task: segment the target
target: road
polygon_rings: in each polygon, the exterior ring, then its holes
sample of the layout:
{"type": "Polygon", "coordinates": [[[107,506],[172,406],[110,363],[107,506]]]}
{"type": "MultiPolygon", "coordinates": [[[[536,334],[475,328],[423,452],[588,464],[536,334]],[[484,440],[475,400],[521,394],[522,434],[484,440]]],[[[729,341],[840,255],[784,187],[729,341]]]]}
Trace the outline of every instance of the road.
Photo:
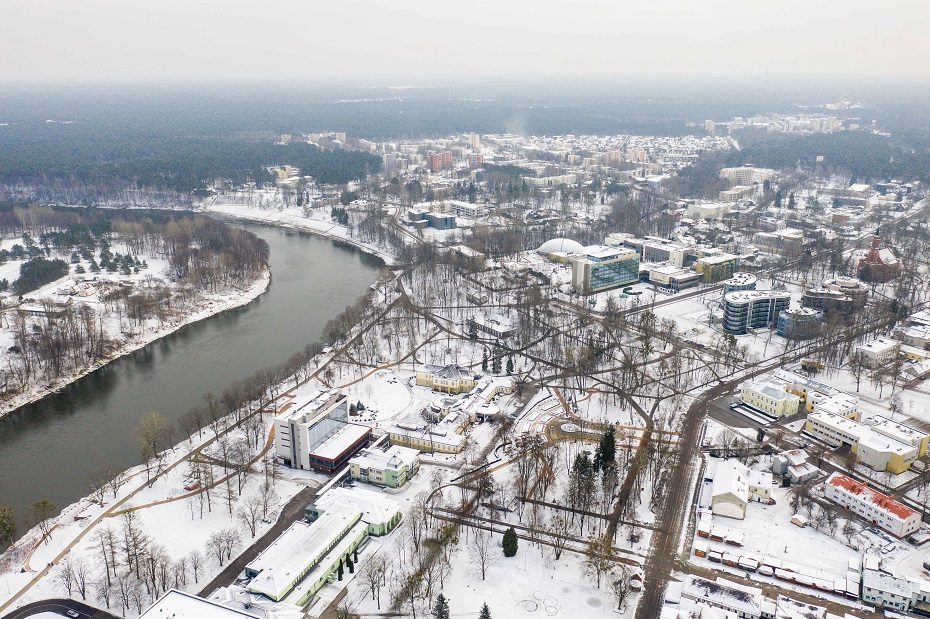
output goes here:
{"type": "Polygon", "coordinates": [[[58,614],[67,618],[66,611],[73,610],[81,619],[116,619],[118,616],[77,601],[68,599],[51,599],[28,604],[5,615],[1,619],[24,619],[45,612],[58,614]]]}
{"type": "Polygon", "coordinates": [[[295,522],[303,518],[305,507],[316,498],[316,489],[308,487],[303,489],[287,503],[276,522],[270,529],[223,569],[216,577],[199,592],[199,596],[206,597],[216,589],[233,583],[247,564],[253,560],[265,549],[279,537],[281,533],[295,522]]]}

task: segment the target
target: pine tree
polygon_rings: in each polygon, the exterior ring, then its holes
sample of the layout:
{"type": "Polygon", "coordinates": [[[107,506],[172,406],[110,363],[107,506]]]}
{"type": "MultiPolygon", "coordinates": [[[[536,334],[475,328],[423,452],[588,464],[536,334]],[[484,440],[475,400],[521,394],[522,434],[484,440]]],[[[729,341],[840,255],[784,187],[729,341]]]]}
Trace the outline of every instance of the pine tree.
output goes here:
{"type": "Polygon", "coordinates": [[[483,352],[482,365],[482,370],[483,372],[487,372],[488,366],[488,361],[487,352],[485,351],[483,352]]]}
{"type": "Polygon", "coordinates": [[[353,559],[354,563],[358,564],[358,556],[357,547],[353,552],[353,559]]]}
{"type": "Polygon", "coordinates": [[[597,462],[598,468],[603,469],[609,463],[615,462],[616,450],[616,443],[614,430],[611,426],[604,434],[597,449],[597,453],[599,457],[599,461],[597,462]]]}
{"type": "Polygon", "coordinates": [[[432,615],[434,619],[449,619],[450,615],[450,611],[448,602],[443,594],[439,593],[436,598],[433,609],[432,615]]]}
{"type": "Polygon", "coordinates": [[[498,355],[493,357],[492,364],[492,372],[495,374],[500,374],[502,367],[501,357],[498,355]]]}
{"type": "Polygon", "coordinates": [[[342,558],[341,557],[338,566],[337,574],[339,582],[340,581],[342,581],[344,574],[344,568],[342,558]]]}
{"type": "Polygon", "coordinates": [[[512,557],[516,555],[518,547],[518,540],[515,529],[511,525],[505,532],[503,536],[502,545],[505,558],[506,557],[512,557]]]}
{"type": "Polygon", "coordinates": [[[482,606],[478,619],[492,619],[492,617],[489,608],[485,602],[482,606]]]}
{"type": "Polygon", "coordinates": [[[468,323],[468,335],[469,339],[476,340],[478,337],[478,329],[476,321],[473,318],[469,318],[468,323]]]}
{"type": "Polygon", "coordinates": [[[507,362],[506,367],[506,371],[507,375],[512,375],[514,370],[514,365],[513,358],[509,356],[507,362]]]}
{"type": "Polygon", "coordinates": [[[347,553],[345,560],[346,566],[348,569],[350,574],[354,574],[354,563],[351,558],[347,553]]]}

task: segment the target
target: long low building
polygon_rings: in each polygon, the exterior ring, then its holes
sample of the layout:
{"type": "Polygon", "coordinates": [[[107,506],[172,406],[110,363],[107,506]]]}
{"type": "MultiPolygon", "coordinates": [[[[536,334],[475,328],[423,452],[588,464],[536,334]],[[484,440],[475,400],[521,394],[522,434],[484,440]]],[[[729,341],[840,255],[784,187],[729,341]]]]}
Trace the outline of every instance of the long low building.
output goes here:
{"type": "MultiPolygon", "coordinates": [[[[349,536],[355,545],[346,552],[350,552],[365,538],[356,531],[361,520],[361,511],[340,506],[325,512],[313,523],[299,521],[294,523],[252,561],[245,566],[245,575],[252,580],[245,586],[250,592],[264,596],[275,601],[282,601],[314,568],[320,568],[321,575],[317,579],[322,587],[332,565],[323,565],[325,559],[333,549],[341,544],[349,536]]],[[[360,532],[364,533],[368,525],[361,524],[360,532]]]]}
{"type": "Polygon", "coordinates": [[[846,417],[825,412],[817,412],[809,415],[805,424],[805,430],[818,439],[836,448],[847,448],[855,454],[859,462],[877,471],[886,471],[896,474],[906,471],[915,460],[926,453],[928,446],[928,434],[919,431],[881,416],[872,416],[864,423],[846,417]]]}
{"type": "Polygon", "coordinates": [[[851,511],[871,523],[898,537],[906,537],[920,528],[922,521],[919,513],[894,499],[871,488],[866,484],[839,473],[833,473],[824,484],[824,493],[826,498],[851,511]]]}

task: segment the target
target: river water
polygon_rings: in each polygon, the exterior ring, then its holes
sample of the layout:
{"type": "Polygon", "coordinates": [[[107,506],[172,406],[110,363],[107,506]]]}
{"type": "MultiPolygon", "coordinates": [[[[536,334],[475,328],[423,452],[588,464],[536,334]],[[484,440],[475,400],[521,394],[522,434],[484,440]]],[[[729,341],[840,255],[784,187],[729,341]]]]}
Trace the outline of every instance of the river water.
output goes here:
{"type": "Polygon", "coordinates": [[[272,280],[267,292],[250,304],[185,327],[71,384],[68,388],[21,409],[0,420],[0,503],[14,508],[19,524],[18,535],[25,533],[29,507],[35,501],[46,498],[61,508],[88,494],[92,473],[106,467],[120,471],[140,463],[140,452],[134,432],[143,413],[156,411],[173,423],[191,408],[202,405],[204,393],[220,394],[236,380],[247,378],[259,369],[280,364],[308,344],[319,340],[326,322],[358,299],[377,278],[381,264],[380,260],[330,240],[271,227],[242,224],[269,242],[272,280]]]}

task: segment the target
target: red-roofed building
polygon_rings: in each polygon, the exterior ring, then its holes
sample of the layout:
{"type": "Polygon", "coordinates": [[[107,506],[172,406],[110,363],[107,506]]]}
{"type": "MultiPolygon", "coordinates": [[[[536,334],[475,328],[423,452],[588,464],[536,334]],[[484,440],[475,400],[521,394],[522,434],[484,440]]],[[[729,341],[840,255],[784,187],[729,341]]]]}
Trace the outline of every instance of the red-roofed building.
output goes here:
{"type": "Polygon", "coordinates": [[[860,516],[871,523],[899,537],[906,537],[921,527],[921,517],[919,513],[894,499],[871,488],[866,484],[839,473],[834,473],[824,482],[825,497],[860,516]]]}

